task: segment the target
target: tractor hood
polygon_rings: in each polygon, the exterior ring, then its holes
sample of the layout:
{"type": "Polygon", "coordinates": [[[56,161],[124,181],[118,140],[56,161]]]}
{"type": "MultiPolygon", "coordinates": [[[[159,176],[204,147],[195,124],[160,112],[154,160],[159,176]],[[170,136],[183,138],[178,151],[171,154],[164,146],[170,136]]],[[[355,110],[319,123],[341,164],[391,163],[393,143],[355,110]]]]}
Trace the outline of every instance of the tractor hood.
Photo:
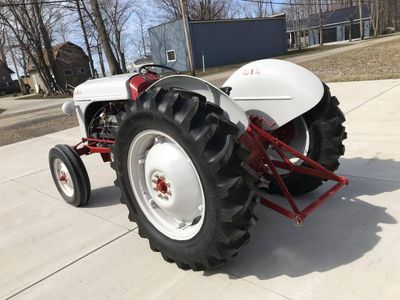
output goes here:
{"type": "Polygon", "coordinates": [[[74,91],[74,101],[102,101],[125,100],[130,99],[130,95],[128,85],[129,81],[131,77],[138,73],[132,73],[130,74],[115,75],[110,77],[105,77],[97,79],[92,79],[85,82],[77,86],[74,91]]]}

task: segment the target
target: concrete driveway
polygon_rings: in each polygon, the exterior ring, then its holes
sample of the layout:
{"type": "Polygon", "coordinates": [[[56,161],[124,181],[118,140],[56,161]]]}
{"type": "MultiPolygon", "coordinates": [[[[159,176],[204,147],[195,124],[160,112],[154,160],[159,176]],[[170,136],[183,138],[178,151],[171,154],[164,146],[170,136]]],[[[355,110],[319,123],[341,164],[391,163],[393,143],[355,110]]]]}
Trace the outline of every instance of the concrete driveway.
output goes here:
{"type": "Polygon", "coordinates": [[[182,271],[173,264],[165,263],[159,254],[151,251],[147,241],[138,236],[135,223],[128,222],[126,206],[119,204],[119,191],[113,187],[114,175],[108,164],[103,164],[98,156],[84,158],[92,182],[92,196],[88,207],[78,209],[65,204],[54,187],[47,165],[48,150],[54,145],[60,143],[74,144],[80,137],[76,128],[6,146],[0,148],[0,298],[45,299],[283,299],[400,299],[400,175],[400,80],[336,83],[331,85],[332,91],[342,102],[341,108],[346,112],[348,137],[346,142],[347,152],[341,163],[340,173],[350,178],[350,185],[325,204],[298,229],[290,221],[263,207],[257,207],[258,224],[252,229],[252,239],[239,255],[220,269],[208,272],[182,271]]]}

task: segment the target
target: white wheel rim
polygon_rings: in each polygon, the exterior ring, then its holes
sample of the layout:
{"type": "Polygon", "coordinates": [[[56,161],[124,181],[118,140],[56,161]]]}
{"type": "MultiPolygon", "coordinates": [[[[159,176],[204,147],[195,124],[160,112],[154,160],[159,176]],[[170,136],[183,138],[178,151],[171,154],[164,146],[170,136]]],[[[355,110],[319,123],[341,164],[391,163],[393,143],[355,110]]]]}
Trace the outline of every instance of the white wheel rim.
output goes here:
{"type": "MultiPolygon", "coordinates": [[[[310,138],[308,128],[306,123],[303,117],[299,117],[292,121],[294,126],[295,131],[295,135],[292,141],[287,145],[306,156],[307,156],[309,148],[310,142],[310,138]]],[[[301,165],[303,161],[297,157],[295,157],[289,153],[284,152],[291,162],[296,165],[301,165]]],[[[273,160],[283,161],[282,159],[275,150],[268,149],[268,153],[273,160]]],[[[291,172],[286,170],[281,169],[277,169],[279,174],[283,175],[291,172]]]]}
{"type": "Polygon", "coordinates": [[[56,158],[53,162],[53,166],[54,172],[56,176],[56,180],[58,185],[66,196],[71,197],[74,195],[74,185],[69,171],[67,167],[62,161],[61,159],[56,158]]]}
{"type": "Polygon", "coordinates": [[[128,154],[127,165],[130,183],[139,206],[150,223],[159,231],[170,238],[176,240],[187,240],[193,238],[200,230],[204,222],[205,206],[205,198],[200,178],[194,165],[184,149],[170,136],[158,130],[145,130],[136,136],[131,143],[128,154]]]}

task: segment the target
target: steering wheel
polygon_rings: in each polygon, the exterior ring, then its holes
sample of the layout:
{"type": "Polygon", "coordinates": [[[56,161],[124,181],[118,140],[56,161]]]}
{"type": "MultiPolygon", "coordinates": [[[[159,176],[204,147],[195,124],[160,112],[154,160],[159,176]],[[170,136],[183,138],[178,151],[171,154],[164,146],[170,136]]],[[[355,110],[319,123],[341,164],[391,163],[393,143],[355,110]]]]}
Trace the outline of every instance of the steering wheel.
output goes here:
{"type": "Polygon", "coordinates": [[[160,73],[156,72],[155,71],[150,69],[155,67],[158,68],[169,70],[176,74],[180,74],[180,72],[175,69],[164,65],[150,64],[145,64],[147,65],[142,65],[138,70],[138,74],[144,79],[147,81],[152,81],[155,79],[147,77],[148,74],[151,74],[156,76],[160,78],[163,77],[160,73]],[[146,73],[142,72],[145,71],[146,71],[146,73]]]}

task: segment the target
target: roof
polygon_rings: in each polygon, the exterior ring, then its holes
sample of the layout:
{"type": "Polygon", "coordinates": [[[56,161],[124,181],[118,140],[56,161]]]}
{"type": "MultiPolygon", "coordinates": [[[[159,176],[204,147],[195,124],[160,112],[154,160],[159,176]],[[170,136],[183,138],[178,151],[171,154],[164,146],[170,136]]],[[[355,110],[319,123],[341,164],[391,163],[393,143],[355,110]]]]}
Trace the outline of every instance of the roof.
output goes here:
{"type": "Polygon", "coordinates": [[[15,72],[12,70],[0,59],[0,68],[6,68],[7,71],[11,74],[12,74],[15,72]]]}
{"type": "Polygon", "coordinates": [[[134,61],[134,64],[138,65],[139,64],[152,63],[152,56],[150,55],[146,55],[148,56],[144,56],[134,61]]]}
{"type": "MultiPolygon", "coordinates": [[[[354,20],[359,20],[360,17],[359,12],[359,6],[354,6],[352,7],[344,8],[328,11],[322,13],[323,17],[323,26],[327,26],[336,24],[341,23],[349,22],[350,18],[354,20]]],[[[319,27],[319,14],[313,14],[308,18],[300,20],[300,28],[308,28],[319,27]]],[[[368,5],[362,5],[362,13],[363,19],[370,19],[370,11],[368,5]]],[[[293,22],[288,20],[287,25],[287,31],[291,31],[294,30],[293,22]]]]}
{"type": "MultiPolygon", "coordinates": [[[[60,54],[62,49],[66,47],[72,47],[78,49],[80,49],[84,54],[87,58],[87,56],[81,47],[71,42],[67,41],[66,42],[60,43],[53,46],[52,47],[54,57],[56,60],[59,54],[60,54]]],[[[35,69],[35,67],[32,62],[30,60],[27,66],[27,71],[31,71],[35,69]]],[[[49,61],[47,56],[46,51],[44,51],[45,59],[46,64],[49,65],[49,61]]]]}
{"type": "MultiPolygon", "coordinates": [[[[255,18],[234,18],[226,19],[206,20],[189,20],[189,23],[192,24],[213,23],[232,22],[255,21],[264,20],[278,19],[282,19],[286,18],[286,14],[282,13],[282,14],[273,15],[265,17],[255,18]]],[[[177,19],[175,20],[174,20],[159,24],[155,26],[149,28],[149,30],[158,27],[162,26],[179,21],[181,21],[181,19],[177,19]]]]}
{"type": "Polygon", "coordinates": [[[234,18],[226,19],[206,20],[195,20],[189,22],[195,24],[204,23],[216,23],[231,22],[258,21],[263,20],[280,19],[284,19],[286,16],[286,14],[282,13],[284,14],[279,14],[270,16],[254,18],[234,18]]]}

